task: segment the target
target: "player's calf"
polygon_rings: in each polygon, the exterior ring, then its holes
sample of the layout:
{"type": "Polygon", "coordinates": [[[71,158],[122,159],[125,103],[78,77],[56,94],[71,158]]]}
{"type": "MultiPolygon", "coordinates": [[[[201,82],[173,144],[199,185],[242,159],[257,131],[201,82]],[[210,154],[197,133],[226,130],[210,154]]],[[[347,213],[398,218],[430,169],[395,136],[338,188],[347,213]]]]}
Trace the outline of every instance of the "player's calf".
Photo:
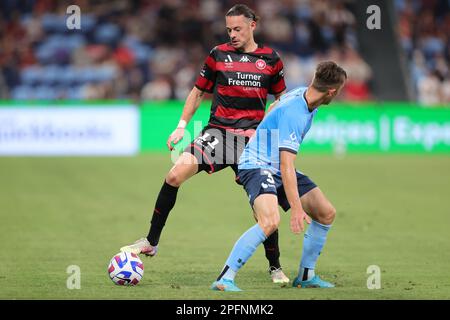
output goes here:
{"type": "Polygon", "coordinates": [[[254,211],[259,225],[265,234],[267,236],[268,236],[277,230],[280,222],[280,217],[278,209],[278,203],[276,195],[272,194],[262,194],[255,199],[254,204],[254,211]]]}

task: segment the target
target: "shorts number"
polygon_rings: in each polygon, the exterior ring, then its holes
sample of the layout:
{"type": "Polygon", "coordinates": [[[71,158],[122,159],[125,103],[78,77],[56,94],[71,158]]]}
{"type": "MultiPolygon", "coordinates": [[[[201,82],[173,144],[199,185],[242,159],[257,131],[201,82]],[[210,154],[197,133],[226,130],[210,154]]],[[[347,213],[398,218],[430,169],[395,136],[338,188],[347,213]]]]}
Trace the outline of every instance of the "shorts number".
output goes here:
{"type": "Polygon", "coordinates": [[[267,178],[267,182],[271,184],[275,184],[274,178],[273,177],[271,173],[272,172],[270,172],[266,170],[264,170],[263,173],[268,176],[267,178]]]}
{"type": "Polygon", "coordinates": [[[210,137],[212,138],[210,139],[207,138],[211,135],[209,133],[205,133],[204,135],[198,138],[198,139],[202,145],[206,146],[207,144],[213,151],[215,148],[215,147],[219,142],[219,140],[214,137],[210,137]]]}

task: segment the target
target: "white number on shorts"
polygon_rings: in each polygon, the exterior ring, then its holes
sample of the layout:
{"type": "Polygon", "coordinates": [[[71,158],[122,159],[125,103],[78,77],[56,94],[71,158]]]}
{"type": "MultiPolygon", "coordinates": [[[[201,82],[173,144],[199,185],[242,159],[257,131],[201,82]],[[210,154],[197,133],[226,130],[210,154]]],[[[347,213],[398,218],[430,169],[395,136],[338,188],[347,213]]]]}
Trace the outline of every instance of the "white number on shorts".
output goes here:
{"type": "Polygon", "coordinates": [[[267,178],[267,182],[271,184],[275,184],[274,178],[273,177],[271,173],[272,172],[270,172],[266,170],[264,170],[263,173],[268,176],[267,178]]]}
{"type": "Polygon", "coordinates": [[[213,151],[215,147],[219,142],[218,138],[212,137],[212,141],[207,141],[210,135],[209,133],[205,133],[204,135],[198,138],[204,146],[205,142],[213,151]]]}

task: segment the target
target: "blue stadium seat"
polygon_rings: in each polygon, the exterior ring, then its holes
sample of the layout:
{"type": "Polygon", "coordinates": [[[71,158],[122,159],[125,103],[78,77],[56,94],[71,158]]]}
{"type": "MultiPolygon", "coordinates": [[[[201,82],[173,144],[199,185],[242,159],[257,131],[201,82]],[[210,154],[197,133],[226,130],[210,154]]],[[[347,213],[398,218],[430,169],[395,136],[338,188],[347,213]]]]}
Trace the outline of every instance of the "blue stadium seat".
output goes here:
{"type": "Polygon", "coordinates": [[[71,34],[73,35],[68,35],[64,36],[64,42],[61,44],[65,45],[64,44],[71,49],[74,50],[86,44],[86,39],[84,35],[80,34],[71,34]]]}
{"type": "Polygon", "coordinates": [[[97,23],[97,19],[94,15],[85,13],[87,14],[81,14],[81,30],[79,30],[83,33],[87,33],[92,31],[95,27],[97,23]]]}
{"type": "Polygon", "coordinates": [[[97,69],[96,77],[98,82],[108,81],[113,79],[115,74],[114,68],[110,67],[102,67],[97,69]]]}
{"type": "Polygon", "coordinates": [[[71,87],[67,89],[66,94],[66,98],[69,99],[76,100],[80,100],[83,98],[82,94],[82,90],[83,86],[74,86],[76,87],[71,87]]]}
{"type": "Polygon", "coordinates": [[[36,56],[38,60],[41,64],[48,64],[53,62],[54,52],[54,48],[46,42],[45,42],[39,46],[36,51],[36,56]]]}
{"type": "Polygon", "coordinates": [[[108,23],[110,24],[103,24],[95,28],[94,38],[97,43],[106,44],[113,44],[117,42],[119,40],[121,31],[120,32],[120,28],[116,25],[112,24],[108,23]]]}
{"type": "Polygon", "coordinates": [[[142,44],[141,42],[136,39],[131,37],[127,37],[123,42],[123,46],[124,45],[130,49],[133,53],[135,57],[137,63],[140,64],[148,63],[148,60],[152,58],[153,54],[153,50],[150,46],[142,44]]]}
{"type": "Polygon", "coordinates": [[[56,94],[55,90],[52,87],[44,85],[40,85],[42,86],[37,86],[33,91],[33,98],[39,100],[51,100],[55,99],[57,95],[56,94]]]}
{"type": "Polygon", "coordinates": [[[33,89],[30,87],[25,85],[21,85],[12,89],[11,94],[11,98],[15,100],[25,100],[32,99],[32,97],[33,89]]]}
{"type": "Polygon", "coordinates": [[[76,71],[77,77],[79,83],[84,83],[95,82],[97,78],[96,72],[97,72],[95,68],[89,67],[85,67],[87,68],[81,68],[76,71]]]}
{"type": "Polygon", "coordinates": [[[50,85],[55,84],[59,81],[60,69],[58,66],[54,65],[50,65],[43,68],[42,67],[41,79],[41,83],[46,85],[50,85]]]}
{"type": "Polygon", "coordinates": [[[64,32],[67,30],[66,21],[67,16],[61,16],[54,14],[44,14],[42,18],[42,25],[43,29],[47,32],[64,32]]]}
{"type": "Polygon", "coordinates": [[[29,86],[38,84],[40,82],[41,74],[41,69],[40,67],[32,66],[33,67],[28,67],[24,68],[21,72],[21,82],[26,85],[30,85],[29,86]]]}
{"type": "Polygon", "coordinates": [[[59,83],[59,84],[67,86],[73,85],[77,80],[77,75],[73,68],[74,67],[66,66],[68,67],[64,67],[60,68],[59,83]]]}

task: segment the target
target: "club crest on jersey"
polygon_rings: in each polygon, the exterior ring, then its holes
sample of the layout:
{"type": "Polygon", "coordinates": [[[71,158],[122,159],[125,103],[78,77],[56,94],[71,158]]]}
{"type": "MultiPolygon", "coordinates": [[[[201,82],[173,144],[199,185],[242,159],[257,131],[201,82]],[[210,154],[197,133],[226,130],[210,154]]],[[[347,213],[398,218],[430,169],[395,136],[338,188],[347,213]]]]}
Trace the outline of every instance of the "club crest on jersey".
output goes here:
{"type": "Polygon", "coordinates": [[[261,70],[265,69],[266,67],[266,62],[264,60],[260,59],[258,59],[255,63],[256,67],[261,70]]]}

